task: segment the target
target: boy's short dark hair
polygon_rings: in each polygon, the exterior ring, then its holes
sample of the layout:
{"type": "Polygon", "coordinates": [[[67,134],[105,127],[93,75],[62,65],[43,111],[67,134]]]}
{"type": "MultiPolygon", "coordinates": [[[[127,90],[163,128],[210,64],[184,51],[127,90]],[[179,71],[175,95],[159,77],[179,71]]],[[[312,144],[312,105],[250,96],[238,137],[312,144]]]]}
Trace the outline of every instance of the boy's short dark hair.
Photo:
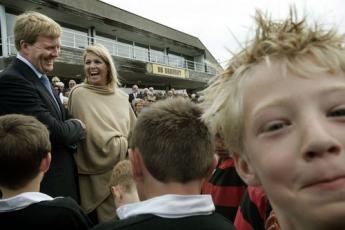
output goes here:
{"type": "Polygon", "coordinates": [[[146,167],[152,176],[158,180],[164,182],[178,182],[183,183],[202,178],[206,176],[212,164],[213,156],[213,137],[209,131],[208,127],[200,119],[202,112],[198,105],[186,99],[178,98],[176,99],[167,99],[154,104],[139,116],[135,127],[131,137],[130,147],[139,149],[146,167]]]}
{"type": "Polygon", "coordinates": [[[38,175],[41,161],[51,150],[51,145],[49,139],[49,133],[46,127],[34,117],[15,114],[5,115],[0,117],[0,186],[12,189],[17,189],[26,185],[27,183],[38,175]]]}

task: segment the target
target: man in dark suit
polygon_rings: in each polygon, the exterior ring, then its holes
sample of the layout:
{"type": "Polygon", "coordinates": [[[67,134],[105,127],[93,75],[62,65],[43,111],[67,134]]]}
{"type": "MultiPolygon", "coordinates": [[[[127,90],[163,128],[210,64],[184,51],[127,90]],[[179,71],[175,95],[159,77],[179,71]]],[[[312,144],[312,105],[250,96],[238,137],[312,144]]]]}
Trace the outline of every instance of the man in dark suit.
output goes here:
{"type": "Polygon", "coordinates": [[[137,98],[142,98],[142,95],[139,91],[139,89],[137,85],[133,85],[132,88],[132,93],[129,94],[129,101],[131,104],[132,106],[132,101],[137,98]]]}
{"type": "Polygon", "coordinates": [[[53,70],[53,63],[60,53],[60,41],[61,27],[54,21],[48,17],[39,13],[33,12],[29,12],[18,16],[14,26],[15,45],[18,52],[17,56],[8,68],[1,72],[0,77],[0,115],[17,113],[18,114],[32,115],[48,127],[50,134],[50,138],[52,145],[52,162],[51,167],[45,175],[41,185],[41,192],[45,193],[54,197],[59,196],[69,196],[79,201],[78,183],[76,173],[76,168],[73,156],[77,142],[83,138],[85,131],[85,126],[80,120],[74,119],[67,119],[61,102],[52,89],[46,74],[53,70]]]}

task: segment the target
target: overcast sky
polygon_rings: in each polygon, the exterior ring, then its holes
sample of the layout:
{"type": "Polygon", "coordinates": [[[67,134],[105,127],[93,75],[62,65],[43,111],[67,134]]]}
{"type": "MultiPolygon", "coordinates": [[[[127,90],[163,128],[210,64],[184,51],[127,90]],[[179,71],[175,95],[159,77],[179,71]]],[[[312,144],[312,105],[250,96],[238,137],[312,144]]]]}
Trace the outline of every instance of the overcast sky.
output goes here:
{"type": "Polygon", "coordinates": [[[293,3],[297,6],[298,10],[307,14],[310,19],[321,21],[327,24],[336,24],[345,33],[345,0],[102,0],[108,3],[128,11],[173,28],[189,34],[198,37],[218,61],[224,66],[227,60],[232,56],[228,50],[236,52],[240,49],[237,41],[244,42],[248,37],[250,32],[253,27],[253,17],[255,13],[255,9],[259,9],[269,12],[273,18],[282,18],[286,16],[288,12],[288,7],[293,3]]]}

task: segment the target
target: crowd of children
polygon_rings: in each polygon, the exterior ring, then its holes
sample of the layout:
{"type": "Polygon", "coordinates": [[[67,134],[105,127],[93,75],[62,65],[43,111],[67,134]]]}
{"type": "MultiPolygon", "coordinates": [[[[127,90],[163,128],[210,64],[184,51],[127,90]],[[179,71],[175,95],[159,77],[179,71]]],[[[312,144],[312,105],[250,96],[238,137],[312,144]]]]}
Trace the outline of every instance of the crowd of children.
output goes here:
{"type": "MultiPolygon", "coordinates": [[[[155,103],[140,113],[128,141],[128,156],[114,166],[108,186],[115,204],[117,217],[110,221],[94,224],[73,199],[66,197],[53,197],[40,192],[40,183],[53,160],[48,128],[32,116],[14,114],[0,116],[0,187],[2,194],[0,201],[0,229],[34,228],[39,229],[94,229],[99,230],[122,229],[223,229],[312,230],[345,229],[345,36],[338,33],[336,29],[325,29],[318,24],[309,25],[304,17],[300,19],[292,6],[289,16],[283,21],[274,21],[258,10],[256,14],[256,34],[230,61],[226,71],[214,78],[202,93],[201,105],[182,98],[168,98],[155,103]]],[[[138,87],[134,89],[131,97],[134,107],[139,105],[138,87]]]]}

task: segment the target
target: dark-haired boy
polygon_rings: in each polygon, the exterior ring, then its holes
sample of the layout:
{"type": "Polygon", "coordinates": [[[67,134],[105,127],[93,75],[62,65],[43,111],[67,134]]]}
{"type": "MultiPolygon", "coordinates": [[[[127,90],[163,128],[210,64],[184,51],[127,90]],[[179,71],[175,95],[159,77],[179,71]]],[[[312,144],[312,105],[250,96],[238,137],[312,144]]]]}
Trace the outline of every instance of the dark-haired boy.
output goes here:
{"type": "Polygon", "coordinates": [[[12,115],[0,116],[0,188],[2,192],[2,199],[0,199],[0,229],[86,229],[90,228],[92,224],[75,201],[70,198],[53,198],[45,194],[39,192],[41,182],[45,172],[49,169],[50,163],[52,159],[50,154],[51,146],[49,139],[49,133],[46,127],[34,117],[14,114],[12,115]]]}
{"type": "Polygon", "coordinates": [[[214,212],[215,208],[210,195],[200,195],[201,187],[204,180],[214,167],[216,162],[213,156],[213,138],[207,127],[200,119],[201,109],[191,101],[180,99],[169,99],[155,103],[139,116],[131,138],[129,156],[133,166],[133,172],[141,202],[124,205],[117,209],[117,214],[121,220],[117,222],[104,223],[95,228],[99,230],[112,229],[162,229],[169,230],[173,229],[188,230],[195,228],[200,230],[213,229],[224,230],[234,229],[232,223],[222,216],[214,212]]]}

